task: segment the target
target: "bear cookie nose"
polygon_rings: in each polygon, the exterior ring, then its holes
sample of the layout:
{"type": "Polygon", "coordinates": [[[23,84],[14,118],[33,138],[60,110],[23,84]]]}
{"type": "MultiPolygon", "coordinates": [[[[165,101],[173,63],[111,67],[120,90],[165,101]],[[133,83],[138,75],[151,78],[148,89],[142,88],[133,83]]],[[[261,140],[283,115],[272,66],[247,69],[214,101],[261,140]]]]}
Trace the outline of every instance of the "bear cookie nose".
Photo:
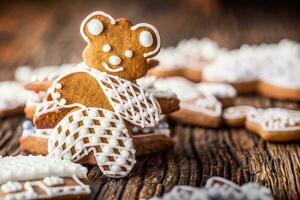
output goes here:
{"type": "Polygon", "coordinates": [[[113,65],[119,65],[121,62],[121,58],[117,56],[114,55],[109,57],[109,62],[113,65]]]}

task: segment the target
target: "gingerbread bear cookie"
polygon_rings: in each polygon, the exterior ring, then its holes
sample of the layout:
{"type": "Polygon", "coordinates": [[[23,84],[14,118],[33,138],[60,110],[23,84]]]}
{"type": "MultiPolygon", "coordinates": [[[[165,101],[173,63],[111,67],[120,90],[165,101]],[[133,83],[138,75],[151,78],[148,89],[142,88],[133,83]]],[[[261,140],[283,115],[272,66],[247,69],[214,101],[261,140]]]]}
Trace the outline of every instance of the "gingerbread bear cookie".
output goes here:
{"type": "Polygon", "coordinates": [[[80,161],[90,154],[93,154],[101,171],[108,176],[117,178],[126,176],[132,169],[135,163],[135,151],[131,135],[130,124],[145,127],[152,127],[158,123],[161,110],[159,103],[154,96],[133,82],[137,79],[144,76],[149,69],[147,59],[152,57],[159,52],[161,43],[158,31],[151,25],[145,23],[133,25],[126,19],[115,20],[106,13],[98,11],[86,16],[81,25],[81,34],[88,44],[83,53],[83,58],[88,67],[84,69],[75,69],[58,77],[49,89],[51,95],[50,99],[60,107],[72,109],[56,126],[51,133],[48,140],[48,150],[49,154],[60,158],[80,161]]]}
{"type": "Polygon", "coordinates": [[[251,131],[257,134],[265,140],[269,141],[282,142],[291,141],[300,139],[300,111],[291,110],[280,108],[267,108],[265,109],[256,109],[249,112],[246,119],[246,128],[251,131]]]}
{"type": "Polygon", "coordinates": [[[87,169],[84,167],[66,160],[62,160],[57,158],[40,156],[24,156],[20,155],[15,157],[0,157],[0,199],[14,199],[18,200],[49,199],[89,199],[91,190],[88,184],[87,169]]]}

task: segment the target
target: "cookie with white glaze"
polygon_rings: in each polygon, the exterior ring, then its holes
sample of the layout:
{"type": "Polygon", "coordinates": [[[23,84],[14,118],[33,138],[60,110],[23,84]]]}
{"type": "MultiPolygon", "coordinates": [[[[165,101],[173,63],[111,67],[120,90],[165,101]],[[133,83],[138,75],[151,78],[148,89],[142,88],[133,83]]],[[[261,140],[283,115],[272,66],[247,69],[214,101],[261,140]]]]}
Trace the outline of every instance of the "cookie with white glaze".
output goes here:
{"type": "Polygon", "coordinates": [[[91,191],[88,184],[89,182],[87,176],[87,169],[84,167],[66,160],[62,160],[57,158],[40,156],[24,156],[20,155],[15,157],[6,157],[0,158],[0,199],[14,199],[18,200],[37,199],[88,199],[91,191]]]}
{"type": "Polygon", "coordinates": [[[280,108],[267,108],[265,109],[256,109],[249,112],[246,119],[246,128],[260,136],[263,139],[267,141],[282,142],[292,141],[300,139],[300,111],[291,110],[280,108]]]}

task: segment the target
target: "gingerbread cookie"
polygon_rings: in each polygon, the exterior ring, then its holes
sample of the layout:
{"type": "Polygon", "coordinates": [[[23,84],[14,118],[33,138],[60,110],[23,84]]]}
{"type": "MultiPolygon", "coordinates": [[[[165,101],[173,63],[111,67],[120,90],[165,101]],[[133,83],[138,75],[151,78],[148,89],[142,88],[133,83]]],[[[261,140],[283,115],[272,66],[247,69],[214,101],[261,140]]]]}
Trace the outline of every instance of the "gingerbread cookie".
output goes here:
{"type": "Polygon", "coordinates": [[[291,110],[279,108],[268,108],[266,109],[256,109],[249,112],[247,116],[246,123],[246,128],[251,131],[257,134],[265,140],[269,141],[282,142],[291,141],[300,139],[300,112],[298,111],[291,110]]]}
{"type": "Polygon", "coordinates": [[[66,160],[62,160],[57,158],[40,156],[22,156],[20,155],[15,157],[6,157],[0,158],[0,199],[14,199],[18,200],[41,199],[89,199],[90,192],[90,188],[88,184],[87,173],[87,169],[79,165],[66,160]]]}
{"type": "Polygon", "coordinates": [[[202,126],[207,127],[213,127],[215,128],[220,126],[222,121],[221,117],[222,111],[222,104],[214,96],[209,93],[201,92],[198,88],[196,84],[185,79],[181,77],[171,77],[167,78],[156,79],[153,83],[153,87],[162,91],[170,91],[175,93],[180,100],[180,110],[170,114],[170,117],[175,120],[184,123],[202,126]]]}
{"type": "Polygon", "coordinates": [[[195,38],[192,39],[180,41],[176,47],[170,47],[161,51],[156,57],[159,61],[159,66],[151,70],[149,74],[159,77],[180,76],[184,77],[190,80],[198,82],[202,80],[202,70],[206,65],[214,60],[222,50],[218,46],[216,43],[206,38],[200,40],[195,38]]]}
{"type": "Polygon", "coordinates": [[[300,48],[299,44],[288,40],[284,40],[280,42],[281,43],[268,45],[263,44],[259,46],[250,46],[244,45],[239,49],[230,51],[223,54],[214,62],[206,67],[203,71],[203,80],[210,82],[223,82],[228,83],[235,87],[239,94],[256,92],[265,96],[278,99],[283,99],[300,100],[300,82],[298,76],[300,72],[300,60],[299,56],[300,48]]]}
{"type": "Polygon", "coordinates": [[[0,85],[0,117],[4,117],[13,115],[23,113],[24,108],[26,101],[27,92],[28,91],[24,90],[23,86],[16,82],[10,81],[6,81],[8,82],[1,82],[0,85]]]}
{"type": "MultiPolygon", "coordinates": [[[[104,175],[116,178],[124,177],[131,171],[135,163],[135,151],[131,135],[130,124],[145,127],[153,127],[158,123],[161,110],[159,103],[154,96],[135,83],[135,80],[144,76],[152,65],[148,65],[147,59],[156,55],[160,49],[160,38],[157,30],[151,25],[145,23],[133,25],[126,19],[115,20],[106,13],[98,11],[86,16],[81,25],[81,32],[82,36],[88,44],[83,53],[83,59],[89,68],[84,69],[75,69],[58,77],[49,89],[50,99],[63,109],[71,109],[53,129],[48,140],[48,154],[56,157],[78,161],[92,154],[104,175]]],[[[48,121],[47,116],[44,121],[48,121]]]]}
{"type": "Polygon", "coordinates": [[[237,105],[239,106],[234,106],[227,108],[223,111],[223,120],[227,126],[228,125],[230,127],[243,127],[245,124],[246,118],[248,113],[254,110],[255,110],[255,108],[251,106],[245,105],[237,105]]]}
{"type": "Polygon", "coordinates": [[[240,186],[230,181],[220,177],[212,177],[207,180],[205,187],[201,188],[197,188],[190,186],[176,186],[169,192],[164,194],[162,198],[154,197],[150,200],[170,200],[168,199],[177,200],[182,200],[180,199],[189,200],[195,199],[212,200],[216,200],[214,199],[223,200],[250,200],[254,199],[259,200],[272,200],[274,199],[270,190],[270,189],[252,182],[244,184],[245,185],[240,186]]]}

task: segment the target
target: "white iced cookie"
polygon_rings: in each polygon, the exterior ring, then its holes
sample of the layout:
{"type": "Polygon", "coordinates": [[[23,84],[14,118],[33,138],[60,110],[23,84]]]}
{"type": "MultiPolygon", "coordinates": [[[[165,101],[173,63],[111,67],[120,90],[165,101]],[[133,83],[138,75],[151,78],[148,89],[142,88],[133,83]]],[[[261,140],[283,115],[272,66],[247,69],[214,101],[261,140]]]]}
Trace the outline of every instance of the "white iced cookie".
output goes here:
{"type": "Polygon", "coordinates": [[[246,127],[250,130],[256,133],[266,140],[271,141],[275,141],[282,142],[287,141],[296,140],[300,139],[300,111],[291,110],[280,108],[268,108],[266,109],[257,109],[250,111],[247,115],[246,123],[246,127]]]}
{"type": "Polygon", "coordinates": [[[79,195],[89,196],[90,192],[90,188],[87,182],[87,169],[78,164],[73,163],[69,161],[59,159],[51,157],[37,156],[20,156],[22,155],[14,157],[6,157],[0,158],[0,199],[20,199],[24,200],[31,199],[46,199],[70,197],[76,198],[79,195]]]}
{"type": "Polygon", "coordinates": [[[198,199],[213,200],[217,199],[224,200],[228,199],[237,200],[250,200],[254,199],[259,200],[272,200],[274,199],[270,190],[270,189],[252,182],[244,184],[245,185],[240,186],[230,181],[220,177],[212,177],[207,180],[205,187],[202,188],[198,188],[190,186],[175,186],[170,192],[166,193],[161,198],[155,197],[150,200],[176,200],[187,199],[191,200],[198,199]]]}
{"type": "Polygon", "coordinates": [[[0,116],[3,115],[1,116],[9,115],[15,109],[20,108],[20,109],[25,106],[26,100],[29,92],[26,91],[21,84],[12,81],[8,81],[6,82],[0,82],[0,116]]]}

